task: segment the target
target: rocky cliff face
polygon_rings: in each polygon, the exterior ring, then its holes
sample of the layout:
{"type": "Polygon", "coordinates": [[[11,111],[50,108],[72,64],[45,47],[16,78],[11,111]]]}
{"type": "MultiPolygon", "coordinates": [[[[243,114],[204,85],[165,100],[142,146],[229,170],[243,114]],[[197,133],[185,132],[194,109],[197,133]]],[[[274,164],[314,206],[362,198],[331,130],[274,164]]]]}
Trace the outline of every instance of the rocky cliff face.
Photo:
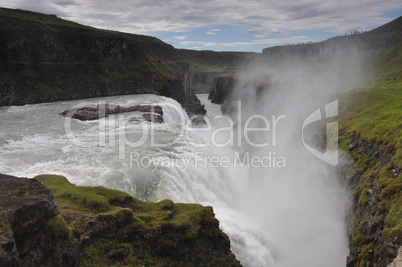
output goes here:
{"type": "Polygon", "coordinates": [[[53,201],[53,197],[50,191],[46,188],[38,181],[34,179],[20,179],[13,177],[4,175],[0,175],[0,188],[2,193],[0,199],[0,261],[0,266],[37,266],[43,264],[49,265],[54,262],[54,266],[67,266],[76,264],[75,257],[70,253],[69,249],[68,234],[65,232],[58,232],[55,226],[57,219],[58,210],[57,206],[53,201]]]}
{"type": "Polygon", "coordinates": [[[218,104],[222,104],[227,97],[229,97],[230,94],[233,90],[236,83],[236,80],[232,77],[228,76],[230,77],[219,77],[215,79],[213,88],[212,89],[209,94],[208,98],[212,100],[210,102],[218,104]]]}
{"type": "Polygon", "coordinates": [[[193,204],[175,204],[168,199],[157,203],[143,202],[119,191],[98,187],[76,187],[60,176],[41,176],[36,179],[25,179],[0,174],[0,188],[2,193],[0,199],[0,266],[114,266],[118,265],[135,266],[241,266],[230,251],[229,239],[220,229],[211,207],[204,207],[193,204]]]}
{"type": "Polygon", "coordinates": [[[370,143],[360,138],[354,133],[348,133],[342,132],[348,140],[348,149],[353,158],[353,162],[343,166],[344,170],[348,170],[343,174],[350,189],[353,203],[353,209],[350,213],[349,224],[350,252],[347,261],[347,266],[387,266],[398,256],[398,251],[401,247],[402,237],[402,232],[397,222],[401,215],[401,210],[399,210],[401,194],[401,186],[398,182],[398,177],[402,174],[402,170],[392,165],[392,159],[394,156],[394,149],[384,144],[373,142],[370,143]]]}
{"type": "Polygon", "coordinates": [[[214,90],[214,87],[217,77],[223,74],[222,72],[193,72],[191,76],[192,82],[192,88],[193,92],[197,94],[200,93],[207,94],[214,90]]]}
{"type": "Polygon", "coordinates": [[[125,34],[116,32],[100,30],[65,21],[53,16],[18,10],[1,9],[0,30],[0,105],[13,105],[71,99],[124,94],[151,93],[176,96],[172,92],[181,91],[185,98],[188,94],[184,89],[178,74],[168,63],[169,59],[173,57],[175,51],[173,47],[153,37],[125,34]]]}
{"type": "Polygon", "coordinates": [[[150,93],[174,98],[192,113],[200,111],[205,112],[200,104],[194,103],[194,92],[204,92],[210,89],[216,74],[232,70],[237,63],[250,55],[243,53],[179,50],[153,37],[97,29],[60,19],[55,16],[26,11],[0,8],[0,106],[9,105],[19,105],[52,101],[116,95],[150,93]]]}

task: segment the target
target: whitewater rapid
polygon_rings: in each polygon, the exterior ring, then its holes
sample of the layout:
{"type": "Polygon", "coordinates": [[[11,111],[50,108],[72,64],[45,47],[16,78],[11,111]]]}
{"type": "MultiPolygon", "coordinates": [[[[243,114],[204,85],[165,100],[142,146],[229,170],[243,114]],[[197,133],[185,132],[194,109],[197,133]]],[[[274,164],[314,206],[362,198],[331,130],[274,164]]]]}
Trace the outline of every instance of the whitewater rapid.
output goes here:
{"type": "MultiPolygon", "coordinates": [[[[198,130],[188,131],[182,124],[188,120],[185,113],[177,102],[169,98],[152,95],[135,95],[110,97],[19,106],[4,107],[0,108],[0,171],[5,174],[31,178],[41,174],[57,174],[65,176],[75,185],[103,186],[124,191],[143,200],[157,201],[168,198],[177,202],[196,203],[213,206],[222,228],[231,237],[233,249],[241,261],[247,266],[270,266],[273,262],[269,250],[259,234],[253,232],[253,226],[233,209],[237,201],[235,196],[236,186],[236,174],[232,174],[230,168],[215,168],[203,161],[204,157],[217,154],[214,148],[198,148],[188,144],[200,142],[206,136],[197,134],[198,130]],[[165,123],[153,124],[146,122],[131,121],[130,118],[138,114],[128,113],[108,117],[93,121],[70,120],[66,125],[66,119],[58,114],[75,106],[104,103],[126,106],[141,104],[162,105],[165,123]],[[153,126],[152,141],[150,136],[143,145],[133,147],[129,146],[142,138],[144,128],[153,126]],[[124,152],[122,157],[121,144],[122,140],[130,143],[123,148],[124,152]],[[159,144],[169,144],[165,146],[155,146],[151,142],[159,144]],[[124,140],[120,136],[124,127],[124,140]],[[65,130],[71,127],[71,133],[65,130]]],[[[220,111],[218,106],[211,105],[209,117],[219,115],[220,111]]],[[[198,96],[207,104],[206,95],[198,96]]]]}
{"type": "MultiPolygon", "coordinates": [[[[309,247],[310,243],[322,242],[318,246],[326,246],[334,237],[347,238],[341,225],[333,225],[331,220],[342,220],[337,212],[327,214],[326,209],[342,209],[331,202],[342,196],[341,190],[326,179],[310,179],[307,175],[293,181],[294,170],[291,165],[288,171],[272,166],[252,166],[244,159],[248,154],[243,147],[207,145],[211,138],[224,145],[228,132],[224,131],[212,133],[214,129],[228,129],[233,126],[228,118],[221,116],[220,106],[211,104],[206,95],[197,95],[208,110],[206,117],[210,124],[191,127],[187,115],[176,101],[166,97],[151,95],[132,95],[99,98],[0,108],[0,173],[31,178],[41,174],[57,174],[65,176],[75,185],[103,186],[124,191],[143,200],[157,201],[168,198],[176,202],[195,203],[212,206],[223,230],[230,238],[233,251],[244,266],[293,266],[300,258],[300,266],[321,266],[322,260],[311,261],[315,256],[314,246],[309,247]],[[165,123],[155,124],[138,120],[138,113],[124,113],[93,121],[78,121],[64,118],[58,113],[82,105],[105,103],[126,106],[146,104],[162,105],[165,123]],[[295,246],[308,249],[309,256],[295,252],[295,246]],[[316,211],[324,213],[316,215],[316,211]]],[[[323,255],[328,258],[326,266],[340,266],[338,251],[333,256],[330,245],[323,255]]],[[[346,256],[345,248],[341,248],[341,257],[346,256]]]]}

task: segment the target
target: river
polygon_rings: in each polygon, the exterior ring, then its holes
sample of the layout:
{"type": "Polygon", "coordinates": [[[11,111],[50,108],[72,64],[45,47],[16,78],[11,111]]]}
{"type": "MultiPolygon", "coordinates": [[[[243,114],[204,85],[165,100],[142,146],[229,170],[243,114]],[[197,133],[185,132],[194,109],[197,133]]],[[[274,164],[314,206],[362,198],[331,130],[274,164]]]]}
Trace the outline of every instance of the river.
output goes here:
{"type": "MultiPolygon", "coordinates": [[[[41,174],[56,174],[63,175],[76,185],[103,186],[124,191],[143,200],[158,201],[167,198],[177,202],[196,203],[212,206],[223,230],[229,235],[233,251],[244,266],[341,266],[347,254],[347,245],[345,227],[343,222],[344,206],[338,202],[344,195],[341,187],[326,176],[322,168],[313,169],[323,176],[311,175],[312,169],[292,165],[281,151],[261,154],[249,149],[236,123],[221,115],[219,105],[211,104],[205,95],[197,95],[208,110],[207,125],[190,126],[189,119],[178,103],[170,98],[152,95],[130,95],[79,100],[0,108],[0,171],[5,174],[31,178],[41,174]],[[94,121],[82,121],[67,119],[58,113],[76,106],[101,103],[116,104],[123,106],[139,104],[162,105],[165,123],[153,124],[139,119],[138,113],[127,113],[114,115],[94,121]]],[[[289,160],[295,159],[289,155],[289,160]]]]}

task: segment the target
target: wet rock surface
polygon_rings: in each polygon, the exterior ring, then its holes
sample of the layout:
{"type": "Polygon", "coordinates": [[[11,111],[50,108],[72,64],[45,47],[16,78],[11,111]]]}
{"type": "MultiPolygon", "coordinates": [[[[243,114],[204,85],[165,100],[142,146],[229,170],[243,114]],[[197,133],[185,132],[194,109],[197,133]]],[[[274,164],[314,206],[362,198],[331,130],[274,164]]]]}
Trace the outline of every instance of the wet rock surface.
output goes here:
{"type": "Polygon", "coordinates": [[[214,87],[213,88],[210,92],[208,98],[211,99],[211,102],[217,104],[222,104],[225,100],[228,97],[235,87],[236,81],[233,77],[219,77],[215,79],[214,87]]]}
{"type": "Polygon", "coordinates": [[[69,117],[83,121],[94,120],[105,117],[115,114],[131,112],[136,112],[136,111],[144,113],[142,115],[143,119],[150,122],[163,123],[163,111],[161,106],[155,105],[136,105],[128,107],[123,107],[118,105],[114,105],[104,104],[106,105],[101,105],[85,106],[78,109],[74,109],[66,110],[59,114],[63,116],[69,117]]]}

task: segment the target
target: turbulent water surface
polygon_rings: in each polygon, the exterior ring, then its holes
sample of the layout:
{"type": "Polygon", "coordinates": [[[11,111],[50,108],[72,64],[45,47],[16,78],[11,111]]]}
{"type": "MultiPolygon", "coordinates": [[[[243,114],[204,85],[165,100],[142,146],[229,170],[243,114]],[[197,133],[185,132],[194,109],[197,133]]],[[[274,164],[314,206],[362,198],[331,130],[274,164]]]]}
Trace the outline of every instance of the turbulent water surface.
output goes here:
{"type": "MultiPolygon", "coordinates": [[[[65,175],[72,182],[78,185],[100,185],[125,191],[139,198],[153,201],[169,198],[175,201],[200,203],[206,205],[212,205],[224,231],[229,234],[234,251],[245,266],[276,266],[275,260],[280,261],[287,256],[280,253],[296,253],[286,248],[293,245],[277,242],[275,238],[287,240],[282,234],[292,234],[290,241],[299,243],[301,247],[306,246],[302,240],[316,236],[318,243],[320,235],[330,235],[331,227],[324,229],[307,228],[307,232],[292,222],[299,223],[301,215],[305,221],[316,220],[324,226],[327,222],[321,218],[308,218],[316,214],[306,214],[301,204],[311,204],[301,203],[296,195],[292,195],[293,188],[282,188],[283,179],[269,179],[260,182],[252,173],[249,166],[233,166],[236,160],[234,154],[235,148],[199,147],[193,145],[202,143],[210,138],[210,131],[203,132],[204,128],[187,129],[182,127],[182,123],[188,120],[184,115],[180,116],[181,108],[175,101],[164,97],[149,95],[138,95],[93,99],[82,101],[69,101],[21,106],[3,107],[0,111],[1,128],[0,133],[0,170],[4,173],[24,177],[31,177],[46,173],[65,175]],[[83,122],[76,120],[69,120],[59,115],[60,112],[80,104],[85,105],[91,103],[104,103],[124,105],[145,104],[158,104],[163,106],[165,123],[157,124],[136,120],[139,114],[129,113],[112,116],[98,120],[83,122]],[[207,161],[210,156],[225,157],[229,163],[221,165],[207,161]],[[147,139],[140,145],[134,144],[147,135],[147,139]],[[283,224],[290,228],[282,232],[283,224]],[[279,185],[267,185],[267,183],[278,183],[279,185]],[[144,127],[150,135],[144,134],[144,127]]],[[[212,124],[225,125],[226,119],[212,119],[220,114],[220,106],[212,104],[206,99],[206,95],[198,95],[209,111],[207,115],[212,124]]],[[[268,169],[263,169],[264,174],[269,175],[268,169]]],[[[240,159],[245,160],[240,156],[245,154],[236,154],[240,159]]],[[[299,187],[301,194],[307,194],[299,187]]],[[[323,208],[331,208],[322,203],[323,208]]]]}
{"type": "Polygon", "coordinates": [[[177,202],[189,202],[213,206],[222,228],[230,237],[232,249],[244,266],[317,267],[326,266],[333,267],[344,266],[348,248],[345,219],[348,203],[346,191],[341,185],[335,168],[320,157],[324,152],[313,156],[306,143],[309,139],[307,130],[314,120],[322,120],[331,134],[326,140],[330,142],[336,132],[331,130],[335,124],[325,124],[326,118],[338,115],[331,107],[338,103],[333,95],[338,89],[351,85],[357,78],[354,54],[346,54],[346,59],[340,60],[342,54],[331,60],[321,58],[317,61],[281,63],[274,66],[257,66],[240,75],[238,84],[231,94],[231,119],[220,114],[220,106],[210,103],[205,94],[197,96],[207,106],[206,124],[191,127],[191,122],[177,102],[165,97],[149,95],[122,96],[31,105],[6,107],[0,108],[0,172],[23,177],[33,177],[40,174],[61,174],[77,185],[99,185],[125,191],[141,199],[156,201],[169,198],[177,202]],[[83,122],[62,117],[59,113],[67,109],[84,105],[105,103],[126,106],[138,104],[157,104],[163,107],[165,123],[153,124],[142,120],[139,112],[119,114],[97,120],[83,122]],[[263,91],[256,84],[266,84],[265,76],[269,78],[269,88],[263,91]]]}

